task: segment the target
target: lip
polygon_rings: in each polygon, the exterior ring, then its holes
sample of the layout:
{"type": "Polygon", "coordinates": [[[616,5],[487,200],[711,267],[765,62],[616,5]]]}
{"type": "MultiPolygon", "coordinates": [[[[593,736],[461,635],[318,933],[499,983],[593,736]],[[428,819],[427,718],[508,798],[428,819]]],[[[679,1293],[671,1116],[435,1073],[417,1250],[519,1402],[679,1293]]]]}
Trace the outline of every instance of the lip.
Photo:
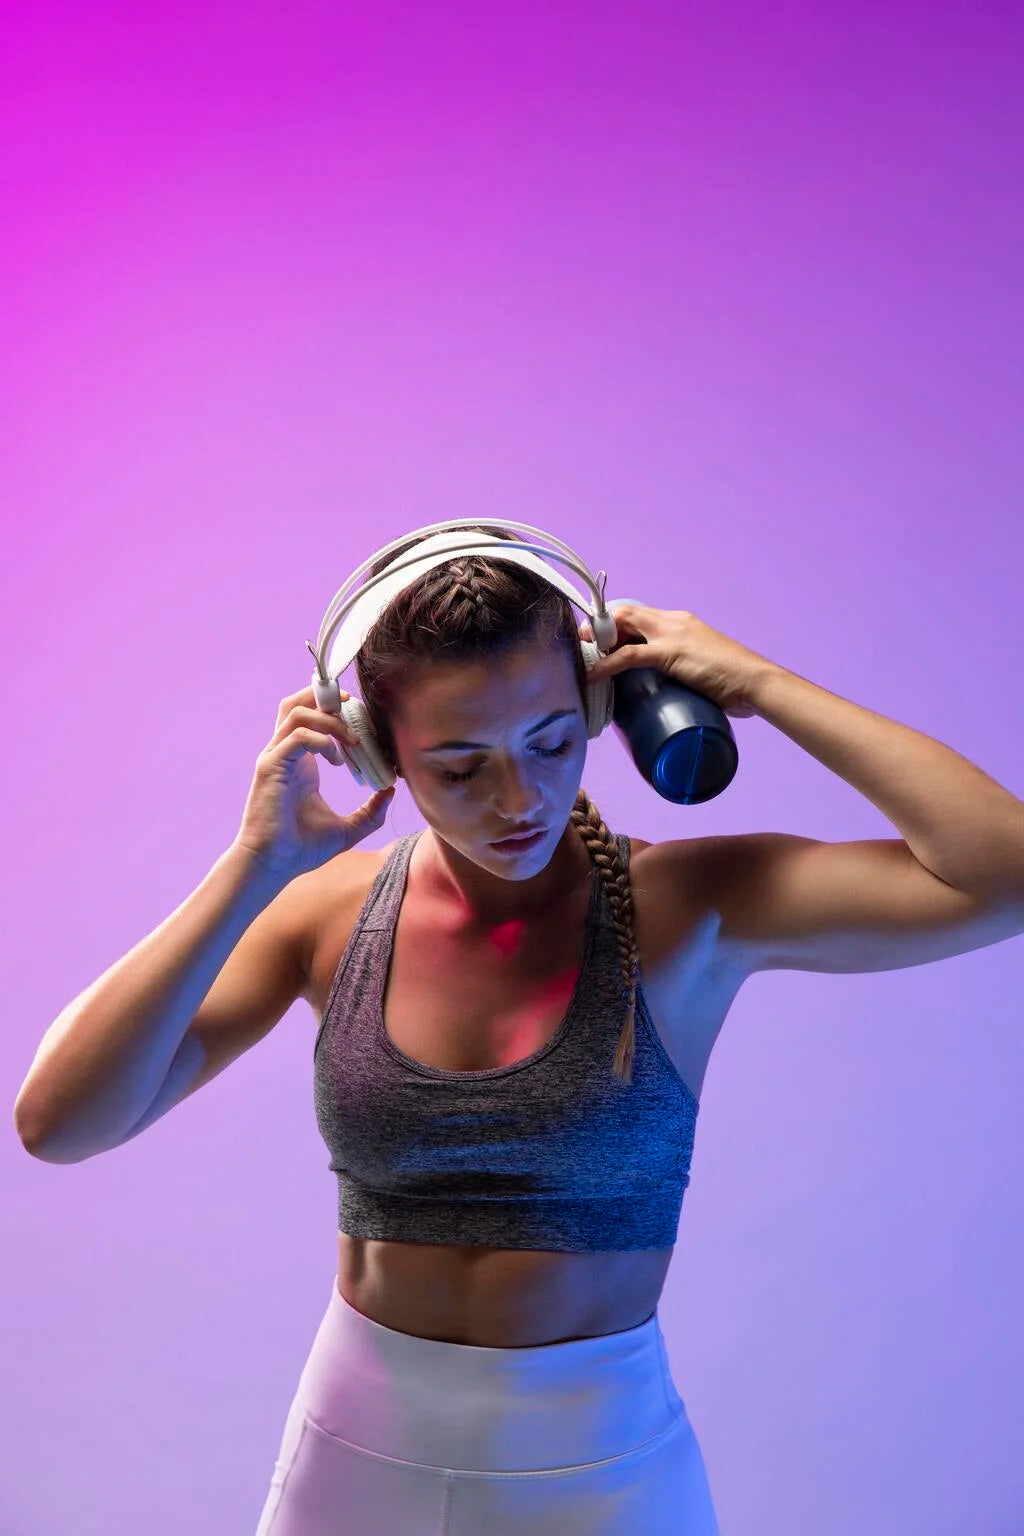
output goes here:
{"type": "Polygon", "coordinates": [[[495,842],[492,842],[490,846],[500,852],[513,852],[530,847],[539,842],[546,833],[547,828],[541,827],[528,833],[522,834],[495,842]]]}

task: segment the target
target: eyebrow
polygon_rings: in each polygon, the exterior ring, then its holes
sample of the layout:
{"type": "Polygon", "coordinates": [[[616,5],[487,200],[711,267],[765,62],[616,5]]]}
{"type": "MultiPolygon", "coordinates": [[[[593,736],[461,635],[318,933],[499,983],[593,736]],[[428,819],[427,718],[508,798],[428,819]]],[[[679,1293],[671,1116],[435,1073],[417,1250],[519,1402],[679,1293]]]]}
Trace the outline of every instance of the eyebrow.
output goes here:
{"type": "MultiPolygon", "coordinates": [[[[480,742],[453,739],[438,743],[431,747],[421,750],[426,754],[430,754],[445,751],[454,751],[486,749],[488,744],[480,742]]],[[[526,734],[530,736],[537,733],[558,719],[575,716],[580,712],[576,709],[561,709],[554,711],[529,729],[526,734]]]]}

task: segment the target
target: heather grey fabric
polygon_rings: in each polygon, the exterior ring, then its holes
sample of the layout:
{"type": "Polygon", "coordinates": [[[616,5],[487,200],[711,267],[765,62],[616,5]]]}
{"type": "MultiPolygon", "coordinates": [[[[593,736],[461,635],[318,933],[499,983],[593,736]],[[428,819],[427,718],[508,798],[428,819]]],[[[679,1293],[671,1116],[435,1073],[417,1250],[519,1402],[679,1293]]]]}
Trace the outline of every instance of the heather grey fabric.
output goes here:
{"type": "MultiPolygon", "coordinates": [[[[688,1182],[698,1104],[667,1057],[638,987],[632,1084],[624,1084],[613,1074],[615,1048],[626,1013],[612,912],[597,868],[593,868],[582,963],[566,1013],[555,1036],[536,1053],[508,1067],[456,1072],[419,1064],[397,1047],[384,1030],[382,1001],[397,919],[413,847],[421,831],[400,837],[376,876],[338,965],[314,1048],[314,1100],[317,1119],[339,1187],[338,1228],[366,1239],[565,1251],[616,1251],[667,1247],[675,1243],[683,1195],[688,1182]]],[[[617,835],[624,860],[629,858],[629,838],[617,835]]]]}

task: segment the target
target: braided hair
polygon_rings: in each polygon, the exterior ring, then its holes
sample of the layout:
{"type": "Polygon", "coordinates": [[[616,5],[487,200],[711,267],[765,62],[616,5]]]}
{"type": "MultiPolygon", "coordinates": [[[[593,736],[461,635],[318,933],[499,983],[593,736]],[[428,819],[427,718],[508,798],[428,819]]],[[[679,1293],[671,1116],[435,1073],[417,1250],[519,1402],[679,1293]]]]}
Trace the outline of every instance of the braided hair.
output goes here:
{"type": "MultiPolygon", "coordinates": [[[[573,608],[564,594],[537,574],[522,567],[475,554],[453,558],[437,565],[404,589],[386,606],[368,633],[355,660],[360,695],[379,743],[394,768],[398,761],[389,716],[414,660],[454,661],[491,656],[511,649],[528,635],[569,649],[582,698],[586,684],[586,671],[573,608]]],[[[615,1077],[631,1084],[635,1045],[635,1016],[639,958],[629,872],[616,841],[586,791],[581,786],[569,817],[598,872],[609,900],[620,960],[625,1016],[614,1059],[615,1077]]],[[[370,577],[412,549],[426,534],[410,539],[370,568],[370,577]]],[[[467,529],[522,543],[510,530],[466,524],[467,529]]]]}

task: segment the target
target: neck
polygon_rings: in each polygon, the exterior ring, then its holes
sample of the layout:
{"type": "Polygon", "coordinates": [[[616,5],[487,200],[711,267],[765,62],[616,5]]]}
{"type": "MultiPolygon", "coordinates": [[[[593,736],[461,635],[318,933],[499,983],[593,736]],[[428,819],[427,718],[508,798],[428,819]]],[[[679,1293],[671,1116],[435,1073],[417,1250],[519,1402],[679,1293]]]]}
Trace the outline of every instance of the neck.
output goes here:
{"type": "Polygon", "coordinates": [[[493,927],[496,923],[533,920],[544,917],[591,876],[591,858],[577,830],[569,821],[547,865],[526,880],[504,879],[475,863],[445,841],[428,826],[414,851],[420,855],[418,872],[426,894],[446,906],[453,923],[468,930],[493,927]]]}

